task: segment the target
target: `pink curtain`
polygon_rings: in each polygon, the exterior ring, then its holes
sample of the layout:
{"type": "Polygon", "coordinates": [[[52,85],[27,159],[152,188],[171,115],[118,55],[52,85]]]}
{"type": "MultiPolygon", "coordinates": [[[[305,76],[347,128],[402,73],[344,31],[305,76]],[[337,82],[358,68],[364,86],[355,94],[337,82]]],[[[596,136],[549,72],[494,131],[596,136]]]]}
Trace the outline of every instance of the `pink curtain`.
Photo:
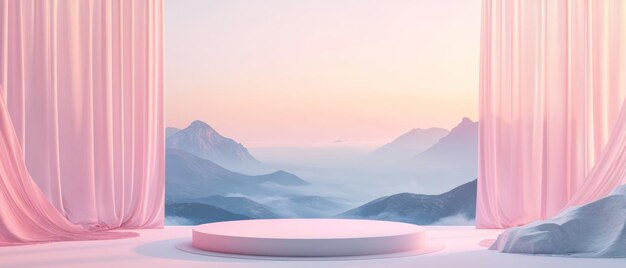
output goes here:
{"type": "Polygon", "coordinates": [[[523,225],[532,221],[551,217],[570,205],[586,203],[606,195],[616,186],[624,182],[626,168],[625,147],[626,109],[623,104],[626,94],[626,2],[619,0],[541,0],[521,1],[483,0],[480,77],[480,129],[478,197],[476,225],[481,228],[502,228],[523,225]],[[625,110],[620,118],[620,109],[625,110]]]}
{"type": "MultiPolygon", "coordinates": [[[[14,130],[3,98],[0,98],[0,234],[0,246],[54,241],[73,240],[111,239],[136,236],[132,233],[110,232],[104,232],[97,230],[93,230],[71,223],[54,207],[29,175],[25,165],[20,143],[14,130]]],[[[1,87],[0,92],[4,92],[1,87]]]]}
{"type": "MultiPolygon", "coordinates": [[[[62,1],[18,0],[0,0],[0,85],[6,89],[3,94],[30,175],[54,207],[72,223],[101,228],[149,228],[163,226],[164,184],[164,154],[162,70],[162,0],[127,1],[123,0],[66,0],[62,1]]],[[[8,173],[5,183],[27,183],[25,170],[15,177],[8,173]]],[[[12,202],[22,202],[19,195],[7,195],[0,203],[0,207],[11,206],[12,202]]],[[[4,160],[19,166],[19,155],[6,154],[1,157],[17,157],[4,160]]],[[[46,206],[41,199],[35,197],[29,206],[46,206]]],[[[9,132],[7,122],[3,121],[2,129],[9,132]]],[[[16,225],[9,225],[2,232],[10,231],[16,225]]],[[[1,214],[5,223],[9,214],[1,214]]]]}

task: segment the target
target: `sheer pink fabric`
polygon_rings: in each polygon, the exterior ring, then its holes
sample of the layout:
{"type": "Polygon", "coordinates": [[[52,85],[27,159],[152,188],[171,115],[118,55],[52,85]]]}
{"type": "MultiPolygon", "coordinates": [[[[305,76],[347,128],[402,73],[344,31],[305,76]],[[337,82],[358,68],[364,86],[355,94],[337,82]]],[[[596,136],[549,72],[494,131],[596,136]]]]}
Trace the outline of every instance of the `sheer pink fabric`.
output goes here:
{"type": "Polygon", "coordinates": [[[604,196],[623,181],[626,162],[624,156],[626,116],[618,117],[626,95],[626,2],[619,0],[593,1],[563,0],[504,1],[500,0],[483,0],[480,80],[480,150],[477,215],[476,226],[482,228],[503,228],[522,225],[535,220],[551,217],[569,205],[585,203],[604,196]]]}
{"type": "Polygon", "coordinates": [[[576,205],[582,205],[593,201],[601,197],[606,196],[612,192],[617,185],[626,184],[626,100],[622,106],[622,110],[608,142],[605,148],[586,178],[580,189],[569,201],[565,208],[576,205]]]}
{"type": "MultiPolygon", "coordinates": [[[[48,1],[32,0],[0,0],[0,86],[5,87],[4,97],[20,143],[23,147],[26,164],[32,177],[56,209],[73,223],[104,228],[140,228],[159,227],[163,226],[164,182],[164,153],[162,71],[162,1],[85,0],[48,1]]],[[[35,199],[29,206],[39,206],[42,200],[35,199]]]]}
{"type": "MultiPolygon", "coordinates": [[[[114,239],[135,236],[137,235],[132,233],[110,232],[103,232],[96,230],[89,230],[70,222],[49,202],[47,198],[31,178],[25,166],[20,143],[15,133],[3,99],[0,97],[0,246],[44,242],[72,240],[114,239]]],[[[4,91],[0,87],[0,92],[4,91]]]]}

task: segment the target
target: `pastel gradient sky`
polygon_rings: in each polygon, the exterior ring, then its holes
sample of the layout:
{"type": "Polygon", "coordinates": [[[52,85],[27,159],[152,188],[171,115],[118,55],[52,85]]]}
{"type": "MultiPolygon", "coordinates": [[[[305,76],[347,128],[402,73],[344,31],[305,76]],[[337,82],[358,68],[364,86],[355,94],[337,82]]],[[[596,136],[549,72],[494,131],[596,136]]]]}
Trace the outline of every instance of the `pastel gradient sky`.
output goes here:
{"type": "Polygon", "coordinates": [[[184,127],[196,118],[205,121],[224,135],[234,138],[249,147],[310,146],[324,146],[341,142],[345,145],[373,147],[386,143],[412,128],[444,127],[449,129],[459,123],[462,117],[477,118],[478,94],[478,67],[480,24],[480,0],[248,0],[165,0],[165,60],[166,126],[184,127]]]}

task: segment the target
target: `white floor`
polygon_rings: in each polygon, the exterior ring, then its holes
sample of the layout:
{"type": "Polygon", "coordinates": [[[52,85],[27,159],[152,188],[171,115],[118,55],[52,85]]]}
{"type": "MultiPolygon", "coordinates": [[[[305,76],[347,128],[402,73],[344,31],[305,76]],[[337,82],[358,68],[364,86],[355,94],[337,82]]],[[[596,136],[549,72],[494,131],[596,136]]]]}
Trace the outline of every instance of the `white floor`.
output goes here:
{"type": "Polygon", "coordinates": [[[168,227],[164,230],[140,230],[141,236],[137,238],[109,241],[66,242],[14,247],[0,247],[0,268],[17,267],[109,267],[113,268],[166,267],[329,267],[375,267],[379,268],[406,267],[435,267],[439,268],[448,267],[505,267],[509,268],[524,267],[548,267],[552,268],[565,267],[569,268],[582,267],[588,268],[613,267],[626,267],[626,259],[588,259],[504,254],[488,250],[479,245],[482,240],[495,238],[500,231],[496,230],[478,230],[468,227],[428,227],[430,238],[443,240],[446,244],[446,248],[440,252],[424,255],[398,258],[343,261],[267,261],[210,257],[183,252],[175,248],[175,244],[190,238],[191,231],[190,227],[168,227]]]}

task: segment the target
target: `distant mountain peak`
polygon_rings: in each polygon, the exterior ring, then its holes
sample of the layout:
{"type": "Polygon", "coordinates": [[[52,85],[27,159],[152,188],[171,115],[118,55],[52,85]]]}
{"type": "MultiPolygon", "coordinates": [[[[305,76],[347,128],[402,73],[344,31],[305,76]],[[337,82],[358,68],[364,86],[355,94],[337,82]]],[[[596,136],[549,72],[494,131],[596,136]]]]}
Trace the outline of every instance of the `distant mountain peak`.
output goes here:
{"type": "Polygon", "coordinates": [[[220,134],[213,128],[205,122],[198,120],[194,120],[188,127],[177,132],[166,140],[166,146],[169,148],[179,149],[205,159],[210,160],[218,164],[231,168],[244,168],[258,165],[260,162],[254,158],[242,144],[232,139],[225,137],[220,134]]]}
{"type": "Polygon", "coordinates": [[[457,127],[459,126],[466,125],[472,125],[477,123],[478,122],[474,121],[467,117],[463,117],[462,120],[457,127]]]}
{"type": "Polygon", "coordinates": [[[379,148],[370,154],[369,159],[380,162],[392,162],[407,159],[420,153],[427,149],[449,133],[448,130],[440,128],[428,128],[430,129],[413,128],[392,141],[379,148]]]}
{"type": "Polygon", "coordinates": [[[476,132],[477,135],[478,127],[478,122],[472,120],[466,117],[464,117],[460,123],[455,127],[451,130],[449,135],[453,135],[468,134],[467,131],[476,132]]]}
{"type": "Polygon", "coordinates": [[[213,128],[206,123],[200,120],[194,120],[188,127],[188,128],[201,129],[209,129],[213,131],[215,131],[213,128]]]}
{"type": "Polygon", "coordinates": [[[276,171],[270,174],[280,175],[289,174],[291,174],[283,170],[278,170],[276,171]]]}
{"type": "Polygon", "coordinates": [[[223,138],[225,138],[213,128],[211,126],[204,122],[199,120],[194,120],[186,129],[185,127],[186,130],[208,135],[212,136],[214,135],[223,138]]]}
{"type": "Polygon", "coordinates": [[[460,123],[451,130],[449,134],[442,138],[435,144],[417,156],[418,159],[431,162],[434,161],[444,163],[457,163],[472,166],[477,166],[478,134],[478,123],[466,117],[464,117],[460,123]]]}
{"type": "Polygon", "coordinates": [[[262,175],[255,176],[257,182],[260,183],[269,182],[292,186],[308,185],[309,183],[303,180],[297,176],[291,173],[282,170],[278,170],[270,174],[262,175]]]}
{"type": "Polygon", "coordinates": [[[414,128],[397,138],[396,140],[399,140],[405,137],[412,135],[414,135],[421,132],[424,133],[431,132],[440,133],[438,134],[446,133],[446,135],[449,131],[446,129],[441,128],[437,127],[432,127],[430,128],[414,128]]]}

